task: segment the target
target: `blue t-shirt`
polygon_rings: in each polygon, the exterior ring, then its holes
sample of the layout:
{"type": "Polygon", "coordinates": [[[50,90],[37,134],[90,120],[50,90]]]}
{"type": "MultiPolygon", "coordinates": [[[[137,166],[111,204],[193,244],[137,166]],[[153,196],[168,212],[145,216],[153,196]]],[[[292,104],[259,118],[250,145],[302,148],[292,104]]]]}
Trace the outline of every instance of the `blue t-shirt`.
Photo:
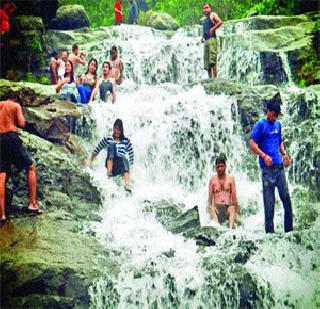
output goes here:
{"type": "MultiPolygon", "coordinates": [[[[261,150],[272,158],[273,164],[277,164],[281,165],[283,162],[282,157],[280,151],[280,145],[282,142],[281,125],[279,121],[271,122],[263,118],[256,123],[253,128],[251,137],[258,145],[261,150]]],[[[259,155],[259,163],[261,168],[265,167],[264,160],[259,155]]]]}

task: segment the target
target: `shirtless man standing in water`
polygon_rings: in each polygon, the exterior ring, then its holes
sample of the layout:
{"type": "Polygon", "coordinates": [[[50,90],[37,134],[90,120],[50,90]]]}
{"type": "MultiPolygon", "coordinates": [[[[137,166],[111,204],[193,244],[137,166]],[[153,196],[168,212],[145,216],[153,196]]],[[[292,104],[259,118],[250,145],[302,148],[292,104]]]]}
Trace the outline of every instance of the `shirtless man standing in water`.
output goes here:
{"type": "Polygon", "coordinates": [[[10,100],[6,101],[0,101],[0,150],[1,148],[0,157],[0,200],[1,222],[6,221],[5,210],[5,192],[6,178],[10,170],[12,163],[20,171],[24,169],[27,171],[27,176],[29,192],[29,204],[28,211],[36,214],[41,214],[43,211],[39,209],[36,198],[37,179],[36,176],[36,167],[25,149],[19,136],[17,126],[24,128],[26,123],[20,104],[10,100]]]}
{"type": "Polygon", "coordinates": [[[208,206],[211,218],[215,221],[221,224],[228,218],[229,220],[229,228],[232,229],[234,225],[234,222],[238,207],[238,203],[236,193],[235,181],[233,176],[226,173],[226,160],[225,156],[219,156],[216,160],[216,167],[217,175],[212,176],[209,183],[209,191],[208,206]]]}
{"type": "Polygon", "coordinates": [[[111,61],[110,59],[112,73],[112,77],[115,78],[116,82],[117,86],[118,85],[122,84],[123,80],[123,71],[124,69],[122,61],[118,58],[118,53],[117,48],[116,46],[112,46],[111,51],[111,61]]]}

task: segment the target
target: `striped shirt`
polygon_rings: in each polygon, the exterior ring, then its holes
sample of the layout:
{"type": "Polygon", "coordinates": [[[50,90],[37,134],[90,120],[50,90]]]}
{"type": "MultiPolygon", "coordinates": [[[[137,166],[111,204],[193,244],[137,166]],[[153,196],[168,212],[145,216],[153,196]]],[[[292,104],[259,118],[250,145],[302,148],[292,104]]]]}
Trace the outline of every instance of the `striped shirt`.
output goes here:
{"type": "Polygon", "coordinates": [[[130,165],[131,164],[132,165],[134,161],[134,155],[133,148],[131,142],[128,138],[125,138],[119,142],[116,142],[113,137],[114,136],[106,136],[100,141],[98,145],[93,152],[94,155],[98,155],[102,149],[108,149],[108,147],[111,143],[115,143],[116,149],[116,156],[123,157],[125,158],[128,153],[130,165]]]}

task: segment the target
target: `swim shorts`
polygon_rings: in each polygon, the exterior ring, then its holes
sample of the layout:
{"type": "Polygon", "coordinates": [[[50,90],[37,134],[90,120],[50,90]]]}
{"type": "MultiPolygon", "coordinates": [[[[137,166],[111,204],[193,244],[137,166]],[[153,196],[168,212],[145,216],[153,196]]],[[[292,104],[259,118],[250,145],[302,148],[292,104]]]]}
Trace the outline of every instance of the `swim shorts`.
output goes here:
{"type": "Polygon", "coordinates": [[[207,70],[210,68],[212,68],[217,61],[217,41],[215,37],[211,37],[213,38],[210,38],[204,42],[204,69],[207,70]]]}
{"type": "Polygon", "coordinates": [[[0,134],[0,146],[1,150],[0,157],[0,172],[9,173],[12,163],[19,171],[23,171],[21,170],[26,169],[34,163],[33,162],[30,157],[26,150],[22,144],[22,141],[19,136],[17,132],[9,132],[0,134]]]}

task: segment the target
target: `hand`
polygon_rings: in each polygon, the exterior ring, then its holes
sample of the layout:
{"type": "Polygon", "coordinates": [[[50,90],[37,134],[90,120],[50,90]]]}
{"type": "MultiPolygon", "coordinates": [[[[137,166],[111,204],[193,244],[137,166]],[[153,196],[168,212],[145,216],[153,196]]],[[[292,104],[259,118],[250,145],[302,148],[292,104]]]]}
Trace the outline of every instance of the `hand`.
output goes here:
{"type": "Polygon", "coordinates": [[[85,161],[84,163],[86,167],[90,166],[90,165],[92,161],[90,158],[86,160],[85,161]]]}
{"type": "Polygon", "coordinates": [[[266,154],[263,158],[264,162],[267,167],[270,167],[273,163],[272,158],[266,154]]]}
{"type": "Polygon", "coordinates": [[[215,34],[215,29],[214,31],[212,27],[209,31],[210,34],[213,35],[215,34]]]}
{"type": "Polygon", "coordinates": [[[291,160],[290,155],[289,157],[286,153],[283,157],[283,162],[285,167],[289,167],[291,163],[291,160]]]}
{"type": "Polygon", "coordinates": [[[70,77],[66,77],[63,82],[63,84],[70,83],[70,77]]]}
{"type": "Polygon", "coordinates": [[[216,214],[217,216],[219,213],[219,211],[217,207],[213,207],[213,210],[216,214]]]}

